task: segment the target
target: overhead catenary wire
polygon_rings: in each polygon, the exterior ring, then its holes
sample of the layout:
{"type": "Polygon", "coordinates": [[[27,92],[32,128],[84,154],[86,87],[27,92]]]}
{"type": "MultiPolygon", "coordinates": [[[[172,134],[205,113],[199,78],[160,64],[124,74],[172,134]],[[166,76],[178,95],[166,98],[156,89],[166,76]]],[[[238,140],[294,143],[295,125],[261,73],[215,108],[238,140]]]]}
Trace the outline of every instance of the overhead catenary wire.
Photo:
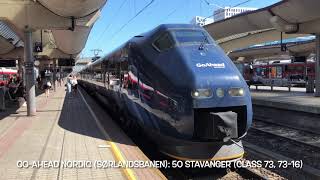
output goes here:
{"type": "Polygon", "coordinates": [[[162,20],[160,21],[163,22],[167,20],[167,19],[177,11],[179,7],[178,7],[173,10],[162,20]]]}
{"type": "Polygon", "coordinates": [[[179,8],[182,8],[182,6],[179,6],[174,9],[168,14],[166,14],[168,15],[164,17],[166,18],[164,18],[159,22],[163,23],[165,21],[175,13],[177,12],[179,8]]]}
{"type": "MultiPolygon", "coordinates": [[[[114,13],[111,19],[113,20],[117,20],[116,19],[115,17],[120,13],[120,11],[124,5],[128,0],[124,0],[115,13],[115,15],[114,13]]],[[[108,29],[113,23],[114,22],[112,22],[108,24],[105,28],[102,33],[97,40],[98,40],[98,43],[96,44],[99,44],[99,41],[100,43],[103,36],[108,29]]]]}
{"type": "Polygon", "coordinates": [[[112,35],[112,39],[114,39],[115,36],[119,33],[131,22],[138,16],[147,9],[150,5],[154,3],[155,0],[151,0],[147,5],[143,7],[140,11],[127,21],[124,25],[119,28],[119,30],[118,30],[112,35]]]}

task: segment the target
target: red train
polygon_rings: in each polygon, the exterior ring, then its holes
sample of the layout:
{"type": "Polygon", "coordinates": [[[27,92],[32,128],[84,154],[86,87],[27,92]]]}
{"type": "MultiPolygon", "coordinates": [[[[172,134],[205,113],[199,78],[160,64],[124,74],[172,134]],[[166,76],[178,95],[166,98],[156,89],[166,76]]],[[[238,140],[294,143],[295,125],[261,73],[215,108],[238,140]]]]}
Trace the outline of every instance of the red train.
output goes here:
{"type": "Polygon", "coordinates": [[[8,85],[10,80],[12,80],[17,77],[17,70],[8,69],[4,68],[1,68],[0,71],[0,86],[6,86],[8,85]]]}
{"type": "MultiPolygon", "coordinates": [[[[307,64],[303,62],[288,63],[288,62],[284,63],[279,61],[271,64],[247,65],[242,66],[242,69],[241,71],[245,79],[249,85],[256,84],[270,85],[279,86],[287,86],[289,82],[290,84],[300,86],[305,86],[306,80],[311,79],[315,79],[315,62],[308,62],[307,64]]],[[[239,70],[241,67],[238,66],[239,70]]]]}

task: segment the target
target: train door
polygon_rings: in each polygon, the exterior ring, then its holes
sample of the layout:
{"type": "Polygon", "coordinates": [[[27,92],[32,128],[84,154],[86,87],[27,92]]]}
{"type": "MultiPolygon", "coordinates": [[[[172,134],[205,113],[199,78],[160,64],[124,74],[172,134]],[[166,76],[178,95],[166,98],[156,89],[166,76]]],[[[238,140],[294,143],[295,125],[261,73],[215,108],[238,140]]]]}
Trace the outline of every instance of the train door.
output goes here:
{"type": "Polygon", "coordinates": [[[282,77],[282,66],[276,66],[276,78],[281,79],[282,77]]]}
{"type": "Polygon", "coordinates": [[[277,67],[271,67],[271,78],[276,78],[277,71],[277,67]]]}

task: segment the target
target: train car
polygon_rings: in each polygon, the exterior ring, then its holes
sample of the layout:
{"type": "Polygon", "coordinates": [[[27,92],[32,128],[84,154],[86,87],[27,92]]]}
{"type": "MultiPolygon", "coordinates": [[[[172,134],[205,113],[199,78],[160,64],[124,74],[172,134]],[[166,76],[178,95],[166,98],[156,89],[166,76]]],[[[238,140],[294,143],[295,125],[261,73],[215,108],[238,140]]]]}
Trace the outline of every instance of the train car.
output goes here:
{"type": "Polygon", "coordinates": [[[17,76],[17,70],[8,69],[4,68],[1,68],[0,71],[0,86],[7,86],[9,82],[9,80],[17,76]]]}
{"type": "Polygon", "coordinates": [[[245,66],[243,74],[245,78],[249,85],[254,84],[272,85],[281,86],[287,86],[289,82],[292,85],[301,86],[305,86],[306,80],[309,79],[315,79],[315,62],[310,62],[306,63],[300,62],[291,63],[285,62],[279,62],[274,63],[270,64],[249,65],[245,66]]]}
{"type": "Polygon", "coordinates": [[[160,152],[177,159],[197,159],[230,160],[242,157],[244,150],[241,142],[252,122],[252,111],[251,96],[245,81],[235,66],[205,30],[199,26],[183,24],[168,24],[159,26],[153,30],[133,38],[111,53],[87,66],[80,73],[79,84],[96,96],[117,115],[118,119],[125,128],[132,130],[138,127],[156,144],[160,152]]]}

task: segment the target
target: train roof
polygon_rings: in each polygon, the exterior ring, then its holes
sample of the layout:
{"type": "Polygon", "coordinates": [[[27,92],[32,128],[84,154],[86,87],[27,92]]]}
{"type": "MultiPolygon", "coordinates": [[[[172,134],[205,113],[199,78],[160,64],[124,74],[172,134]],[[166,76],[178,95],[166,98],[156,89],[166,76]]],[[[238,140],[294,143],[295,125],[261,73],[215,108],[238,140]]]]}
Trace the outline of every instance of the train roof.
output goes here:
{"type": "Polygon", "coordinates": [[[153,29],[144,33],[142,33],[133,37],[118,47],[112,51],[94,62],[89,64],[84,68],[81,70],[84,70],[90,67],[100,63],[106,59],[107,58],[111,56],[116,52],[121,49],[129,42],[136,42],[143,41],[149,38],[155,34],[155,33],[160,32],[176,29],[203,29],[201,26],[192,24],[161,24],[153,29]]]}
{"type": "Polygon", "coordinates": [[[0,68],[0,72],[4,73],[2,72],[9,73],[17,73],[17,70],[13,69],[4,68],[0,68]]]}

